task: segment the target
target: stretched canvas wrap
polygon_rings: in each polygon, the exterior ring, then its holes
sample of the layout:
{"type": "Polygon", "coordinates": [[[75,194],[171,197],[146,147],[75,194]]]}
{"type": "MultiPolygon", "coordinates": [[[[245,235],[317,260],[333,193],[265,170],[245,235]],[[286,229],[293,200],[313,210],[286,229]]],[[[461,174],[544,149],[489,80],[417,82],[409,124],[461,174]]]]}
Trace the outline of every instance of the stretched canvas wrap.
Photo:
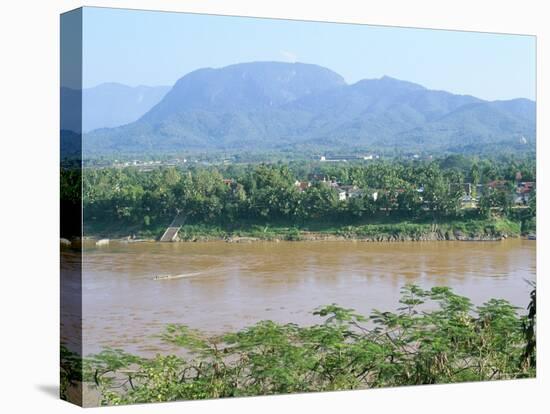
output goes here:
{"type": "Polygon", "coordinates": [[[80,406],[95,406],[433,384],[530,378],[536,376],[536,203],[535,40],[533,36],[100,8],[81,8],[61,15],[61,397],[80,406]]]}

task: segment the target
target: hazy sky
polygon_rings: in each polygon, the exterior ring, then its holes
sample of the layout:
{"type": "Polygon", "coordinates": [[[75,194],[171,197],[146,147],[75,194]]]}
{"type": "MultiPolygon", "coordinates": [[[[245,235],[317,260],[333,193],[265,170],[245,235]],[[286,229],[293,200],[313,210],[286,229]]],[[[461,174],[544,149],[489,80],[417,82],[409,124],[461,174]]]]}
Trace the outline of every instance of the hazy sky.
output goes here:
{"type": "Polygon", "coordinates": [[[535,99],[536,42],[534,37],[527,36],[342,24],[216,16],[94,8],[85,8],[84,13],[84,86],[89,87],[105,82],[118,82],[130,85],[171,85],[178,79],[193,70],[204,67],[222,67],[230,64],[254,61],[280,61],[312,63],[327,67],[342,75],[349,84],[367,78],[378,78],[385,75],[418,83],[432,89],[441,89],[460,94],[469,94],[489,100],[523,97],[535,99]]]}

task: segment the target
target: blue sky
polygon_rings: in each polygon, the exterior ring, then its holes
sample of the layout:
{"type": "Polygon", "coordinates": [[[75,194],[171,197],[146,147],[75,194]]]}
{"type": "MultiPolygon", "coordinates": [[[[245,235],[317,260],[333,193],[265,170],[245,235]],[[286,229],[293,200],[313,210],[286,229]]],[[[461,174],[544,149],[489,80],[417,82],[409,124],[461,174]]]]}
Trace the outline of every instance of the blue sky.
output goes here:
{"type": "Polygon", "coordinates": [[[536,42],[534,37],[527,36],[342,24],[216,16],[95,8],[85,8],[84,13],[84,86],[89,87],[105,82],[118,82],[130,85],[171,85],[185,74],[202,67],[222,67],[230,64],[254,61],[280,61],[312,63],[327,67],[342,75],[349,84],[367,78],[378,78],[385,75],[418,83],[432,89],[441,89],[460,94],[468,94],[490,100],[523,97],[535,100],[536,89],[536,42]]]}

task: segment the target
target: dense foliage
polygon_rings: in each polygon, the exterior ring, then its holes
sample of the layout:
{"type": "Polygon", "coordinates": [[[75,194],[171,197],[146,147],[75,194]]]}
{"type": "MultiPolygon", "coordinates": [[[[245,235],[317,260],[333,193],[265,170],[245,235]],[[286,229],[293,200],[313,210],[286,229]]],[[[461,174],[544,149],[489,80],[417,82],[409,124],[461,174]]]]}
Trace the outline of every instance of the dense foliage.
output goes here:
{"type": "Polygon", "coordinates": [[[495,214],[534,225],[535,205],[533,196],[529,209],[512,210],[513,189],[518,171],[525,181],[535,181],[534,159],[482,161],[461,156],[450,156],[443,159],[431,161],[377,161],[369,163],[331,163],[294,162],[290,163],[176,167],[162,167],[144,171],[134,167],[93,169],[84,170],[83,191],[85,223],[91,226],[95,224],[133,226],[139,230],[166,225],[180,212],[188,222],[216,224],[226,227],[244,222],[265,223],[286,223],[298,227],[317,221],[345,224],[373,221],[412,220],[426,221],[468,218],[488,218],[495,214]],[[479,198],[479,209],[464,209],[460,201],[464,194],[464,183],[471,183],[472,196],[479,198]],[[339,200],[338,191],[343,185],[353,189],[356,193],[344,201],[339,200]],[[494,180],[506,180],[502,188],[491,188],[486,184],[494,180]],[[297,180],[306,184],[305,188],[298,188],[297,180]],[[342,185],[336,188],[330,182],[342,185]],[[481,183],[483,191],[477,190],[481,183]]]}
{"type": "Polygon", "coordinates": [[[301,326],[263,321],[240,331],[219,336],[208,336],[182,325],[169,325],[163,335],[164,340],[181,348],[184,356],[166,355],[144,358],[109,348],[84,360],[84,378],[100,391],[102,404],[118,404],[302,392],[384,387],[391,386],[477,381],[533,377],[536,372],[535,324],[536,320],[535,295],[533,290],[528,315],[518,316],[517,309],[504,300],[492,299],[480,306],[473,306],[469,300],[442,286],[426,290],[412,284],[402,289],[401,305],[396,312],[374,311],[368,318],[334,304],[320,308],[314,313],[325,319],[323,323],[311,326],[301,326]]]}

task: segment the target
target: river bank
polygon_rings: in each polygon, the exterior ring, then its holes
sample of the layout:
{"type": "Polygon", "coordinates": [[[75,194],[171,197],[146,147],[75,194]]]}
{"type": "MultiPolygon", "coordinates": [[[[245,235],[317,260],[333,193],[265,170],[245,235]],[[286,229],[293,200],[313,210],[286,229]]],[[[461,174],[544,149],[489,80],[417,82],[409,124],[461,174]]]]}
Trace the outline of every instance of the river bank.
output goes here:
{"type": "MultiPolygon", "coordinates": [[[[521,226],[519,222],[499,218],[491,219],[422,223],[409,222],[377,223],[364,223],[349,225],[318,223],[307,225],[265,225],[253,224],[225,226],[202,224],[189,224],[183,225],[174,241],[185,242],[216,241],[224,241],[232,243],[246,243],[258,241],[338,241],[351,240],[369,242],[447,241],[494,241],[521,236],[521,226]]],[[[86,238],[95,239],[118,239],[132,242],[143,241],[155,241],[159,239],[166,227],[143,230],[110,228],[85,230],[86,238]]]]}

